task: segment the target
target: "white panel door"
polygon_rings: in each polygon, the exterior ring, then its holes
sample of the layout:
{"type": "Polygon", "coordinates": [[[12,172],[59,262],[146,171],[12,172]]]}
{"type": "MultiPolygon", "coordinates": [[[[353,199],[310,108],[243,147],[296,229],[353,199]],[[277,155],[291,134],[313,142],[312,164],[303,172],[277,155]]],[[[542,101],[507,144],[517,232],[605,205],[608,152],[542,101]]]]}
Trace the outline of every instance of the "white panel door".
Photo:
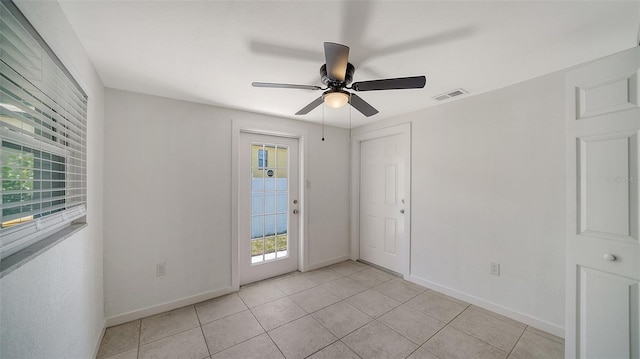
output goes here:
{"type": "Polygon", "coordinates": [[[405,208],[405,170],[408,146],[402,133],[388,136],[361,141],[360,146],[360,258],[364,260],[399,273],[403,273],[405,246],[404,240],[405,220],[404,216],[405,208]]]}
{"type": "Polygon", "coordinates": [[[567,225],[566,322],[565,337],[567,358],[640,358],[639,341],[640,306],[639,301],[640,288],[639,201],[639,176],[640,156],[638,142],[640,127],[639,86],[640,48],[637,47],[588,64],[569,72],[566,77],[567,163],[567,225]]]}
{"type": "Polygon", "coordinates": [[[298,266],[299,208],[299,186],[298,139],[241,132],[239,142],[238,184],[239,216],[239,252],[239,277],[241,285],[272,277],[297,270],[298,266]]]}

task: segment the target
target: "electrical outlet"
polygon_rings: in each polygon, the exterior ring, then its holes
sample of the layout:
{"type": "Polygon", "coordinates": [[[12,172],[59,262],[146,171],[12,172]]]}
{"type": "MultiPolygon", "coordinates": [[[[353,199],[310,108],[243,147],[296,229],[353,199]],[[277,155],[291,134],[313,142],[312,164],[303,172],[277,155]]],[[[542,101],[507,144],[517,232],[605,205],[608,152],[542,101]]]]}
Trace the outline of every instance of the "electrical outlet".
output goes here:
{"type": "Polygon", "coordinates": [[[166,262],[161,262],[163,263],[158,263],[156,267],[156,276],[165,276],[166,274],[166,262]]]}
{"type": "Polygon", "coordinates": [[[491,262],[490,265],[490,270],[489,274],[497,276],[500,276],[500,263],[496,262],[491,262]]]}

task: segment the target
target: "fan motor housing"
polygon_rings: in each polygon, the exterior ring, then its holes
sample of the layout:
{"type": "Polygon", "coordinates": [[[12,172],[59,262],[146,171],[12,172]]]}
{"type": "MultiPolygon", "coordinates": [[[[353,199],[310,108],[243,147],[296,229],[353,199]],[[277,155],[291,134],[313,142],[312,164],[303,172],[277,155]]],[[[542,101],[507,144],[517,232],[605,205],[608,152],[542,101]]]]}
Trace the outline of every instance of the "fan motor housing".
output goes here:
{"type": "Polygon", "coordinates": [[[327,76],[326,64],[323,64],[320,69],[321,80],[324,85],[334,88],[337,87],[343,87],[351,83],[353,79],[353,75],[355,70],[354,66],[350,63],[347,63],[347,70],[346,68],[345,78],[343,82],[336,81],[331,79],[327,76]]]}

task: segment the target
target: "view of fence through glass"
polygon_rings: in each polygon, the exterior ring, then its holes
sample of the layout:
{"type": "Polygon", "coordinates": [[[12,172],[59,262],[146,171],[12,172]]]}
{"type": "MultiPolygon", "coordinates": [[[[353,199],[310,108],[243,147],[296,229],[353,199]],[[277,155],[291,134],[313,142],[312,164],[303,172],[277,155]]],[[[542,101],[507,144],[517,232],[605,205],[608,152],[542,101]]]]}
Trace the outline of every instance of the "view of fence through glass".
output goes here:
{"type": "Polygon", "coordinates": [[[282,258],[288,255],[288,165],[288,146],[253,143],[251,147],[251,260],[252,264],[282,258]]]}

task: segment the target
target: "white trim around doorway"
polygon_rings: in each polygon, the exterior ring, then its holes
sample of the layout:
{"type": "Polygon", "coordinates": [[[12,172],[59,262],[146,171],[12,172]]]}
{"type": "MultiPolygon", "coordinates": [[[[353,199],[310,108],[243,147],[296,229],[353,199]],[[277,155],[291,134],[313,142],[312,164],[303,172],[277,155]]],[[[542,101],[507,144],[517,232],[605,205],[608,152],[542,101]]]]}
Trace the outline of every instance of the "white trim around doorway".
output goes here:
{"type": "Polygon", "coordinates": [[[410,277],[411,227],[411,123],[405,123],[371,131],[354,134],[351,140],[351,177],[350,228],[350,258],[357,261],[360,257],[360,227],[359,223],[360,213],[359,209],[360,203],[360,143],[364,141],[399,134],[403,136],[409,147],[407,162],[405,166],[405,191],[406,195],[405,220],[405,231],[403,240],[405,243],[403,256],[403,269],[401,273],[405,278],[410,277]]]}
{"type": "Polygon", "coordinates": [[[232,142],[231,157],[231,182],[232,186],[231,197],[231,211],[232,215],[231,228],[231,278],[232,288],[239,291],[239,254],[238,227],[239,223],[238,188],[238,170],[240,132],[244,132],[292,138],[297,138],[299,142],[299,169],[300,173],[299,180],[301,211],[301,216],[299,230],[299,243],[298,270],[303,271],[307,270],[308,256],[308,211],[307,190],[304,184],[308,177],[308,133],[305,129],[285,124],[276,124],[246,119],[233,119],[231,138],[232,142]]]}

